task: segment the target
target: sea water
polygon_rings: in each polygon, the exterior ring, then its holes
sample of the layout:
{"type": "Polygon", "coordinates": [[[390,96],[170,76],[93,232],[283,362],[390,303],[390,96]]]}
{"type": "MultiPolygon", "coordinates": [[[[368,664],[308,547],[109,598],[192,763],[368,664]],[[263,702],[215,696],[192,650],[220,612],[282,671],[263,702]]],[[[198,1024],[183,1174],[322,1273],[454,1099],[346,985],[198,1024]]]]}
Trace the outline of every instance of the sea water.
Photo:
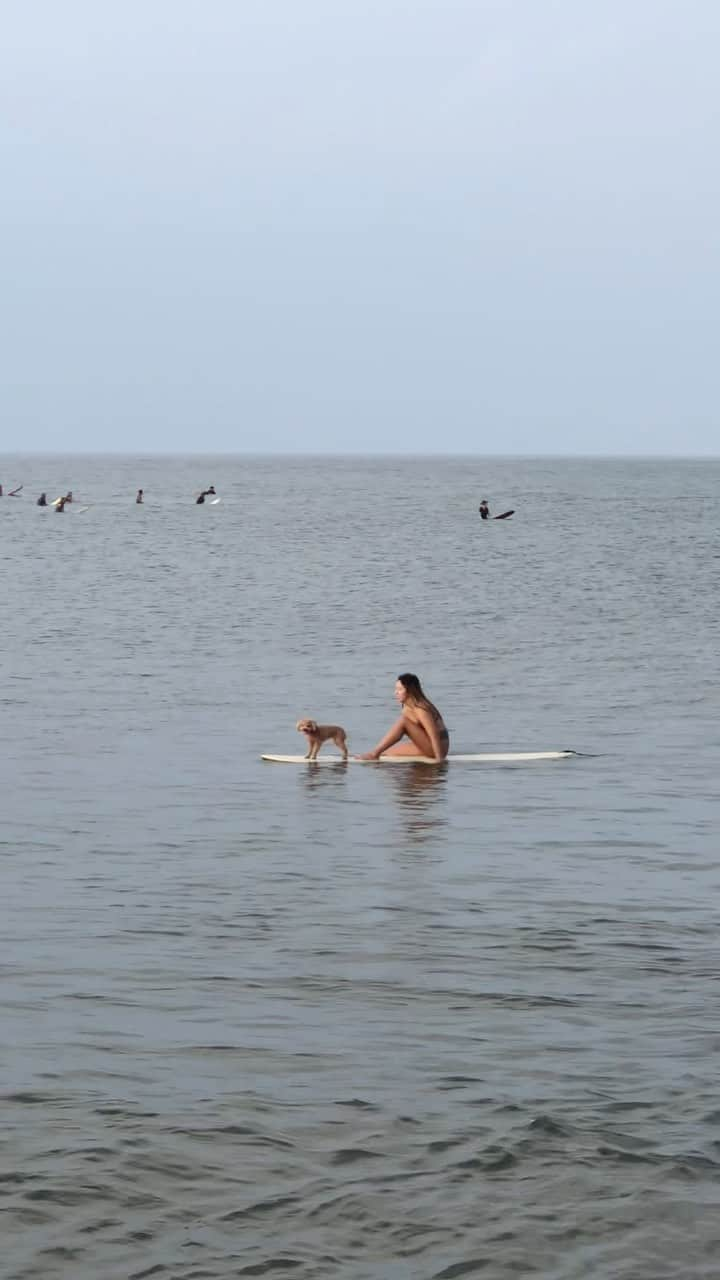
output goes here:
{"type": "Polygon", "coordinates": [[[3,1276],[21,1278],[216,1280],[263,1275],[352,1280],[449,1280],[454,1277],[651,1280],[718,1276],[720,1179],[718,576],[720,569],[720,461],[665,460],[33,457],[1,459],[4,490],[23,482],[21,497],[0,499],[3,792],[0,851],[3,1276]],[[309,769],[260,763],[261,751],[302,752],[293,724],[302,715],[343,724],[353,751],[371,748],[395,717],[394,679],[415,670],[447,720],[454,752],[575,748],[578,759],[522,766],[309,769]],[[79,501],[61,513],[34,505],[70,489],[79,501]],[[480,522],[482,497],[512,520],[480,522]],[[212,483],[223,501],[197,506],[193,496],[212,483]]]}

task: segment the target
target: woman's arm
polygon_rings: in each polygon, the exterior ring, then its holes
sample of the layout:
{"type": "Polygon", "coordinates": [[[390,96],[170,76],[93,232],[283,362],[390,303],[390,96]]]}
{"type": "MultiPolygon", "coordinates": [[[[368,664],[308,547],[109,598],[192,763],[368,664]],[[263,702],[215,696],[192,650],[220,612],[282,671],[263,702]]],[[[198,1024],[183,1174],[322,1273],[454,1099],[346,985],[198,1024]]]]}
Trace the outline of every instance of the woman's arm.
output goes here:
{"type": "Polygon", "coordinates": [[[430,740],[434,758],[439,761],[443,759],[443,755],[436,721],[434,716],[424,707],[419,706],[416,711],[417,721],[426,732],[430,740]]]}
{"type": "Polygon", "coordinates": [[[388,731],[378,744],[369,752],[365,753],[361,758],[368,759],[376,759],[389,747],[400,741],[405,734],[405,727],[403,718],[401,716],[388,731]]]}

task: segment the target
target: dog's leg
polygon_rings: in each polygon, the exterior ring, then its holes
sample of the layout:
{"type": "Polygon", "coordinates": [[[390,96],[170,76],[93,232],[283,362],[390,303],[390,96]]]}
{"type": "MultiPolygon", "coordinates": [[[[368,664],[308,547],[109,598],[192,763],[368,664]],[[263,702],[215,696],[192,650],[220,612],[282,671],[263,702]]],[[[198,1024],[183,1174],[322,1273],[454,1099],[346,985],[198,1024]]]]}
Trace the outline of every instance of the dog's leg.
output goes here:
{"type": "Polygon", "coordinates": [[[341,732],[334,736],[333,740],[335,744],[341,752],[345,762],[348,758],[348,750],[347,741],[345,733],[341,732]]]}

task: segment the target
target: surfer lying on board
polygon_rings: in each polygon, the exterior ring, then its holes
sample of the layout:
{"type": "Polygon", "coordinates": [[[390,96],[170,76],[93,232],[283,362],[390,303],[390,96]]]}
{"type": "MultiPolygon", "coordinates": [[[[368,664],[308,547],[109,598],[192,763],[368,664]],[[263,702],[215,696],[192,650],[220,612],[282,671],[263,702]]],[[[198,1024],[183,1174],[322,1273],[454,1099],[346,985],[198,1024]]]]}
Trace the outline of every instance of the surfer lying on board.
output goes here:
{"type": "Polygon", "coordinates": [[[215,495],[215,490],[213,484],[207,489],[202,491],[196,499],[196,505],[204,504],[206,496],[215,495]]]}
{"type": "Polygon", "coordinates": [[[376,760],[382,755],[409,757],[428,757],[441,762],[447,757],[449,749],[449,735],[441,714],[425,695],[418,677],[411,673],[404,673],[397,678],[394,696],[401,706],[402,714],[374,749],[356,758],[363,760],[376,760]]]}

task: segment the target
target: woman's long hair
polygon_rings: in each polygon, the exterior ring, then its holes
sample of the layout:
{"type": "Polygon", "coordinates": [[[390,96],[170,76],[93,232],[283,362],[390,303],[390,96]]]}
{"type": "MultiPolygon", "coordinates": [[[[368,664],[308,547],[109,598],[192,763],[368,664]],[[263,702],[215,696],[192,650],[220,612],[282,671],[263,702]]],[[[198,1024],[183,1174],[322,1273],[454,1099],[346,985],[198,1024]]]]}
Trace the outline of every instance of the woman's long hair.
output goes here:
{"type": "Polygon", "coordinates": [[[440,722],[442,718],[438,710],[425,694],[418,676],[412,673],[408,672],[399,675],[397,678],[406,690],[411,701],[428,709],[436,720],[440,722]]]}

